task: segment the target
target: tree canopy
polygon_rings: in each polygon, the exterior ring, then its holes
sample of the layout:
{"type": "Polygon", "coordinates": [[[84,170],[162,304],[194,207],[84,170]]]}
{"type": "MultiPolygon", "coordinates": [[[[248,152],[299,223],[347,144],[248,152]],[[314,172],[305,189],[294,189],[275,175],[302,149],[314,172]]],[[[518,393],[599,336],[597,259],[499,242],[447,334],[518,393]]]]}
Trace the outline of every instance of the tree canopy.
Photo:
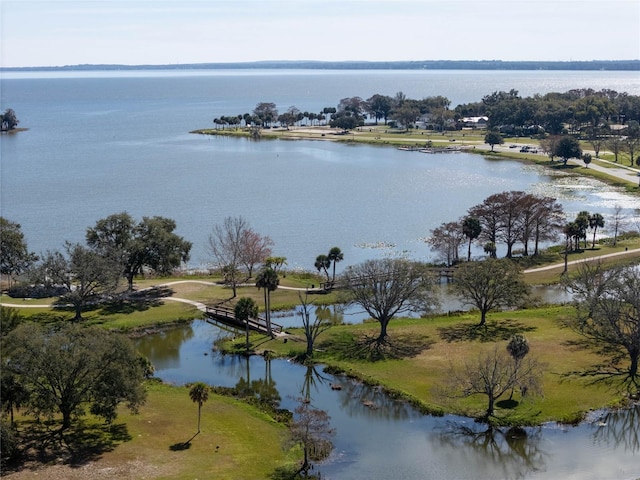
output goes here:
{"type": "Polygon", "coordinates": [[[486,321],[486,314],[491,310],[506,306],[516,306],[528,293],[528,287],[523,278],[520,268],[511,261],[504,259],[488,259],[483,261],[473,262],[467,262],[459,266],[455,273],[452,285],[454,293],[465,303],[478,309],[481,315],[480,326],[484,325],[486,321]]]}
{"type": "Polygon", "coordinates": [[[11,283],[13,276],[22,273],[32,264],[37,260],[37,256],[33,253],[29,252],[27,243],[21,230],[21,225],[17,223],[0,216],[0,250],[2,253],[0,256],[0,272],[4,275],[8,275],[11,283]]]}
{"type": "Polygon", "coordinates": [[[86,235],[87,244],[104,256],[121,265],[122,275],[127,279],[129,291],[133,289],[133,280],[135,276],[143,272],[143,268],[148,268],[160,275],[166,275],[170,273],[184,262],[188,261],[192,244],[173,232],[177,226],[174,220],[159,216],[145,217],[138,223],[125,211],[99,220],[94,227],[88,229],[86,235]]]}
{"type": "Polygon", "coordinates": [[[24,323],[8,334],[3,342],[2,369],[11,372],[28,392],[27,408],[30,413],[52,419],[57,413],[62,416],[61,430],[69,428],[75,420],[85,413],[87,406],[92,414],[99,416],[110,422],[116,418],[118,404],[125,403],[134,411],[145,401],[145,393],[142,383],[144,378],[141,363],[131,341],[119,334],[110,332],[98,327],[84,327],[69,323],[53,328],[31,323],[24,323]]]}

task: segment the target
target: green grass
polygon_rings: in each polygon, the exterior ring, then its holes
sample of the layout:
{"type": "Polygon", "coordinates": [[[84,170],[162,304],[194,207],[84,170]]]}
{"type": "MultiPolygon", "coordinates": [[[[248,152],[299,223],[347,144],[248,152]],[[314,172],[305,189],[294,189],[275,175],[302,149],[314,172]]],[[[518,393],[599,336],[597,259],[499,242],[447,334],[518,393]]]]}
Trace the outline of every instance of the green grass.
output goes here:
{"type": "MultiPolygon", "coordinates": [[[[83,428],[75,428],[66,435],[75,454],[83,464],[89,459],[96,461],[99,471],[118,470],[123,478],[148,478],[181,479],[210,478],[224,480],[269,478],[274,472],[282,470],[285,465],[293,466],[300,459],[299,450],[286,450],[287,428],[253,407],[232,398],[211,393],[201,412],[201,432],[196,436],[198,406],[190,400],[187,387],[174,387],[153,382],[149,385],[147,402],[140,409],[137,415],[122,407],[112,429],[106,428],[96,419],[87,416],[79,425],[83,428]]],[[[19,429],[28,435],[30,430],[43,428],[22,417],[19,422],[19,429]]]]}
{"type": "MultiPolygon", "coordinates": [[[[573,314],[572,307],[547,307],[547,308],[490,314],[487,330],[475,328],[480,316],[473,312],[454,317],[442,316],[424,319],[396,319],[389,324],[389,334],[392,341],[406,349],[415,349],[419,353],[403,358],[373,362],[363,360],[347,352],[355,337],[377,335],[380,326],[375,322],[335,327],[322,335],[318,340],[315,360],[367,382],[381,385],[393,393],[412,400],[427,411],[438,412],[443,411],[471,416],[480,415],[486,407],[484,397],[478,396],[463,400],[443,397],[437,388],[445,383],[451,365],[461,368],[465,359],[474,359],[481,353],[493,348],[496,342],[504,349],[512,333],[523,333],[530,342],[530,354],[545,365],[543,397],[524,401],[515,409],[498,410],[499,422],[521,424],[535,424],[555,420],[571,422],[581,418],[585,412],[619,403],[625,398],[622,391],[602,385],[589,385],[590,379],[568,375],[573,371],[584,371],[603,360],[594,352],[574,345],[580,338],[577,334],[561,325],[560,320],[573,314]]],[[[283,356],[295,356],[304,352],[305,344],[301,341],[268,340],[255,336],[252,340],[262,348],[283,356]]],[[[303,332],[299,329],[291,331],[299,340],[303,340],[303,332]]]]}

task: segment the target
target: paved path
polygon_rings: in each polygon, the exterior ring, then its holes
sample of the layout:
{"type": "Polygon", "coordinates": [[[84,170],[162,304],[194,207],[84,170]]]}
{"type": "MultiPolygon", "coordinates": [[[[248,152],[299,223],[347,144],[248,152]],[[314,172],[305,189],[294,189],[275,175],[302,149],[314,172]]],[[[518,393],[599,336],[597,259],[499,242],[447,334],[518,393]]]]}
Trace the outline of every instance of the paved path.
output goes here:
{"type": "MultiPolygon", "coordinates": [[[[636,249],[628,250],[602,255],[593,257],[570,261],[566,265],[573,265],[601,259],[632,254],[636,253],[640,253],[640,248],[636,249]]],[[[524,273],[532,273],[550,270],[558,268],[564,268],[564,262],[557,264],[540,267],[524,270],[524,273]]]]}

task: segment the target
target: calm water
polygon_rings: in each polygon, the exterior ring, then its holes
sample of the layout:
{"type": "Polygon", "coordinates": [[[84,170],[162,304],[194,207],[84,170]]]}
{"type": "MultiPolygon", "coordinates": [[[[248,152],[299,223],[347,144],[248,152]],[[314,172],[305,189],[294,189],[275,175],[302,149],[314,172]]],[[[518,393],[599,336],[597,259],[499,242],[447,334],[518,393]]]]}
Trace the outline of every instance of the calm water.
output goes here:
{"type": "MultiPolygon", "coordinates": [[[[31,250],[38,252],[61,248],[65,240],[82,241],[87,228],[108,215],[126,210],[136,217],[160,215],[176,219],[179,233],[194,244],[191,267],[207,264],[206,241],[213,226],[229,215],[244,215],[256,230],[275,239],[274,254],[288,256],[290,267],[313,268],[314,258],[336,244],[345,252],[345,265],[375,256],[403,256],[428,260],[431,255],[423,241],[432,228],[457,217],[492,193],[516,189],[556,196],[571,217],[583,209],[609,214],[616,203],[623,206],[631,227],[640,215],[638,200],[598,182],[571,176],[553,176],[547,171],[512,161],[492,161],[469,155],[426,155],[368,146],[346,146],[323,142],[250,141],[189,135],[190,130],[211,126],[214,117],[250,112],[259,101],[274,101],[282,112],[290,106],[317,112],[350,96],[392,95],[401,90],[411,99],[444,94],[454,105],[475,101],[494,91],[516,89],[523,96],[575,88],[612,89],[639,95],[640,83],[637,72],[446,72],[248,71],[188,72],[115,72],[48,74],[4,74],[0,82],[1,109],[14,108],[26,132],[0,138],[0,214],[21,224],[31,250]]],[[[459,435],[462,424],[477,432],[480,427],[458,417],[426,418],[380,394],[342,379],[318,379],[310,394],[316,406],[328,410],[338,431],[335,454],[322,469],[332,479],[542,478],[638,478],[638,414],[607,418],[608,429],[590,425],[567,429],[550,426],[528,431],[527,442],[515,441],[511,435],[459,435]],[[364,397],[370,398],[380,407],[372,410],[361,405],[364,397]],[[336,393],[327,382],[342,382],[345,389],[336,393]]],[[[244,361],[211,353],[211,345],[220,330],[196,321],[190,327],[139,340],[139,349],[152,360],[161,378],[177,383],[200,380],[219,385],[234,385],[240,377],[276,382],[284,407],[293,407],[289,395],[299,396],[307,370],[284,361],[265,362],[259,357],[244,361]]]]}
{"type": "Polygon", "coordinates": [[[391,400],[378,389],[370,388],[347,379],[326,374],[318,367],[311,369],[283,360],[266,361],[261,357],[244,358],[220,355],[212,350],[213,341],[226,333],[202,321],[194,321],[191,326],[137,339],[138,349],[152,361],[156,368],[156,375],[170,383],[177,384],[198,381],[231,387],[241,379],[260,382],[261,394],[267,392],[280,398],[282,407],[294,410],[296,398],[309,394],[314,406],[327,411],[331,417],[331,425],[336,429],[335,448],[330,458],[318,467],[325,479],[384,480],[391,478],[406,480],[475,479],[570,479],[591,480],[636,479],[640,474],[640,408],[623,412],[595,412],[586,423],[576,428],[549,424],[537,428],[528,428],[524,437],[506,429],[487,432],[485,427],[466,418],[453,416],[435,417],[421,415],[406,404],[391,400]],[[331,384],[340,384],[343,390],[332,390],[331,384]],[[366,407],[362,401],[372,402],[375,408],[366,407]]]}
{"type": "Polygon", "coordinates": [[[216,116],[249,112],[259,101],[274,101],[281,111],[292,105],[309,112],[336,105],[342,97],[358,95],[366,99],[375,93],[394,95],[398,90],[413,98],[444,94],[455,104],[478,100],[492,91],[515,88],[523,95],[583,87],[640,93],[637,72],[452,72],[246,71],[217,72],[142,72],[5,74],[1,82],[2,109],[12,107],[28,132],[1,137],[1,215],[21,223],[31,250],[60,249],[64,241],[82,241],[87,228],[108,215],[125,210],[136,217],[162,215],[176,219],[179,233],[194,244],[190,267],[205,266],[210,260],[205,244],[213,226],[229,215],[243,215],[257,231],[275,240],[274,254],[288,257],[290,267],[313,268],[314,258],[336,244],[346,253],[342,267],[375,256],[407,256],[418,259],[431,259],[431,253],[422,240],[440,223],[456,219],[487,196],[503,190],[520,189],[559,197],[570,217],[584,209],[609,214],[614,204],[622,204],[630,221],[639,215],[637,200],[595,181],[567,176],[552,177],[548,171],[515,162],[487,160],[475,155],[429,155],[368,146],[346,146],[323,142],[290,142],[213,138],[189,134],[189,130],[211,126],[216,116]]]}

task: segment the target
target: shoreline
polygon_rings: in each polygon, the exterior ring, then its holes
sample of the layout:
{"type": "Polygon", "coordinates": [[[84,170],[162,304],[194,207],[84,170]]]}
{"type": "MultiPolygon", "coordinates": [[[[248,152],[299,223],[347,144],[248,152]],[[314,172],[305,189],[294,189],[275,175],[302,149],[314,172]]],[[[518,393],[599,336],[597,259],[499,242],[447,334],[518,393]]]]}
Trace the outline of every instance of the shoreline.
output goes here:
{"type": "MultiPolygon", "coordinates": [[[[315,140],[388,147],[393,147],[413,153],[425,154],[422,150],[431,148],[444,151],[449,147],[458,147],[454,150],[489,156],[493,158],[530,162],[550,168],[566,170],[578,174],[597,178],[611,185],[625,188],[628,193],[640,195],[640,169],[598,158],[587,167],[578,159],[570,159],[565,166],[561,162],[552,161],[543,152],[531,153],[527,152],[521,153],[517,147],[530,146],[537,150],[540,141],[528,137],[506,138],[503,145],[497,145],[492,148],[484,142],[484,131],[452,131],[438,132],[427,130],[400,130],[381,125],[368,125],[347,131],[327,126],[306,126],[290,128],[274,128],[260,129],[257,139],[272,140],[315,140]],[[600,166],[596,162],[605,164],[600,166]]],[[[256,138],[252,132],[244,127],[231,127],[222,129],[198,129],[188,132],[192,134],[245,138],[256,138]]]]}

